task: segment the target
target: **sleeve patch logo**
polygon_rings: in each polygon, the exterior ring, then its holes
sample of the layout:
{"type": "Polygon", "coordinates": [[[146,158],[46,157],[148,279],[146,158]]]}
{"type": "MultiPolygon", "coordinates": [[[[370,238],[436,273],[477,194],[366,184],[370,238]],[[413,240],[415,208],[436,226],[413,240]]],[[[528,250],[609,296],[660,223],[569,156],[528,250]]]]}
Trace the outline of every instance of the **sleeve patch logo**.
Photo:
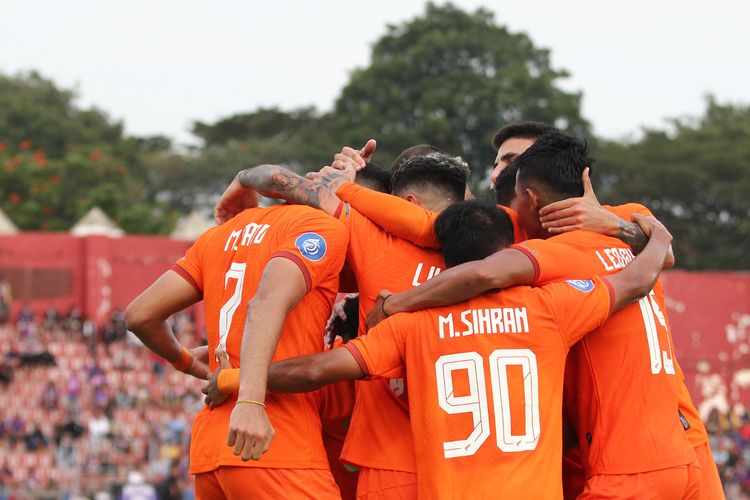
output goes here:
{"type": "Polygon", "coordinates": [[[311,232],[300,235],[295,241],[295,245],[302,255],[302,256],[311,261],[316,262],[321,260],[325,256],[327,248],[325,239],[321,236],[311,232]]]}
{"type": "Polygon", "coordinates": [[[594,289],[594,285],[593,281],[589,280],[567,280],[567,283],[574,288],[582,292],[587,293],[594,289]]]}

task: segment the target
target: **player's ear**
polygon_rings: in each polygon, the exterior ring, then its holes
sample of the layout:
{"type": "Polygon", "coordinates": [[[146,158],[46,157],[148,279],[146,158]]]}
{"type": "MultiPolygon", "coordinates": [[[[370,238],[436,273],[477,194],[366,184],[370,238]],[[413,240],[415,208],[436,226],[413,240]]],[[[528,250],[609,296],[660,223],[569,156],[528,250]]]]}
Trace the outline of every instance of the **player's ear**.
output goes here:
{"type": "Polygon", "coordinates": [[[422,206],[421,200],[412,194],[408,194],[404,197],[408,202],[412,203],[418,206],[422,206]]]}
{"type": "Polygon", "coordinates": [[[530,210],[532,213],[536,213],[542,208],[541,205],[540,199],[536,191],[530,188],[526,188],[526,192],[530,210]]]}

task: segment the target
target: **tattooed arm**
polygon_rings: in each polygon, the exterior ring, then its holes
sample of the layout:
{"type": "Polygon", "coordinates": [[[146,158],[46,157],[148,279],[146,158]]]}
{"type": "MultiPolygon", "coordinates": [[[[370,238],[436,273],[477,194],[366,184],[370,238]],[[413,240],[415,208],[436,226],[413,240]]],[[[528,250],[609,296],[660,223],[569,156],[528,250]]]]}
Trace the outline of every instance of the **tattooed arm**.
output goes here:
{"type": "Polygon", "coordinates": [[[326,167],[312,179],[301,176],[283,167],[274,165],[262,165],[240,171],[222,196],[215,208],[215,217],[219,223],[224,222],[239,213],[234,207],[238,205],[234,200],[245,192],[253,190],[266,197],[279,199],[283,199],[293,204],[302,204],[320,209],[330,214],[334,213],[340,204],[340,200],[335,194],[336,189],[345,182],[351,180],[352,173],[336,170],[326,167]]]}

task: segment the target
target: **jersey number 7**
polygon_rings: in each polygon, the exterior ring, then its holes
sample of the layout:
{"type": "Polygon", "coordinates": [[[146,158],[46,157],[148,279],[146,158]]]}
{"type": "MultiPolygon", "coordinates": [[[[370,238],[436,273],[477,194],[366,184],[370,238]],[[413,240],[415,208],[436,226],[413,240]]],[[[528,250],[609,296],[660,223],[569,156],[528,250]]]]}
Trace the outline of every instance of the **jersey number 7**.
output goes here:
{"type": "MultiPolygon", "coordinates": [[[[493,395],[497,447],[504,452],[516,452],[534,450],[537,445],[540,433],[539,399],[537,359],[535,355],[530,349],[498,349],[493,351],[489,357],[492,397],[493,395]],[[523,435],[513,435],[511,427],[511,416],[507,367],[513,365],[520,366],[523,371],[525,407],[525,431],[523,435]]],[[[443,442],[445,458],[450,458],[474,455],[490,435],[489,410],[483,357],[476,352],[465,352],[441,356],[435,363],[438,395],[438,403],[443,410],[450,414],[471,413],[473,418],[473,431],[466,439],[443,442]],[[470,393],[464,396],[455,396],[453,385],[453,373],[457,370],[467,370],[470,393]]]]}
{"type": "Polygon", "coordinates": [[[234,292],[220,310],[219,319],[219,334],[220,332],[218,347],[226,353],[226,344],[233,317],[242,300],[242,295],[245,271],[246,271],[246,263],[241,263],[233,262],[230,267],[225,276],[225,281],[224,285],[226,291],[230,280],[236,280],[235,288],[234,292]]]}

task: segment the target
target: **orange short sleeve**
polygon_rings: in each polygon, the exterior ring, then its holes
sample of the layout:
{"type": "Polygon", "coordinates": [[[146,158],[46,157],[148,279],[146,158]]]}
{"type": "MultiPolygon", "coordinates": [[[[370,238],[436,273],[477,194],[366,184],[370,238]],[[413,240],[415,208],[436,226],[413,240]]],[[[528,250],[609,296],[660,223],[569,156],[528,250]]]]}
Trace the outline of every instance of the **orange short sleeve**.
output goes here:
{"type": "Polygon", "coordinates": [[[321,282],[332,274],[338,274],[343,266],[348,240],[348,233],[342,222],[323,213],[300,212],[300,216],[295,218],[284,236],[277,249],[269,258],[281,257],[289,259],[298,265],[303,274],[308,291],[318,286],[321,282]]]}
{"type": "Polygon", "coordinates": [[[368,377],[383,378],[404,378],[405,348],[406,333],[410,328],[407,314],[397,314],[379,324],[365,335],[352,340],[343,346],[352,354],[368,377]]]}
{"type": "Polygon", "coordinates": [[[523,252],[531,261],[534,267],[535,275],[532,285],[540,285],[572,278],[587,278],[598,270],[591,266],[593,250],[585,246],[576,245],[560,240],[556,240],[557,237],[544,240],[538,239],[527,240],[511,247],[523,252]]]}
{"type": "Polygon", "coordinates": [[[612,312],[615,298],[614,291],[611,284],[604,277],[595,277],[585,280],[572,280],[546,285],[540,289],[547,302],[551,307],[563,340],[568,347],[580,340],[584,335],[604,324],[612,312]]]}
{"type": "Polygon", "coordinates": [[[653,216],[653,213],[646,207],[637,203],[629,203],[624,205],[612,206],[604,206],[604,208],[621,218],[627,221],[631,221],[631,215],[636,213],[642,215],[653,216]]]}
{"type": "Polygon", "coordinates": [[[202,235],[187,251],[184,257],[181,258],[170,268],[181,276],[199,292],[203,294],[203,285],[202,258],[203,248],[205,245],[206,238],[202,235]]]}

